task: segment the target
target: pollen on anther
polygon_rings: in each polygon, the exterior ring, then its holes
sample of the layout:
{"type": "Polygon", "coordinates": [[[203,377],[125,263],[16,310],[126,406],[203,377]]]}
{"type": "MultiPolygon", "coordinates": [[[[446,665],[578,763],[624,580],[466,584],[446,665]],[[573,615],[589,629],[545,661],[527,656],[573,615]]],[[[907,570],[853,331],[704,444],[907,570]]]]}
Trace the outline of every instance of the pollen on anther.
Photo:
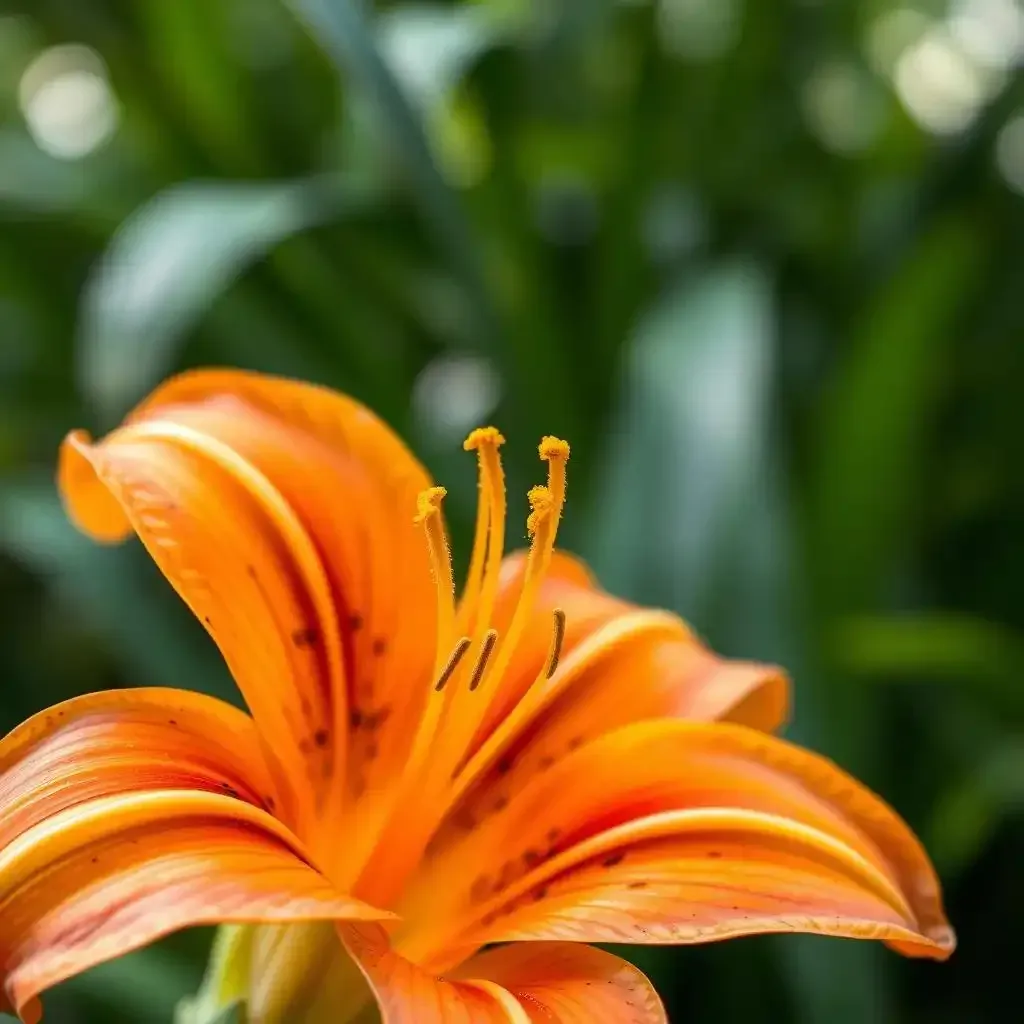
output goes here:
{"type": "Polygon", "coordinates": [[[552,514],[554,503],[554,497],[548,487],[543,485],[536,485],[528,493],[528,499],[531,510],[527,520],[527,530],[530,535],[534,534],[541,523],[552,514]]]}
{"type": "Polygon", "coordinates": [[[462,445],[465,451],[477,450],[484,445],[492,445],[497,448],[505,443],[505,439],[498,429],[492,426],[473,429],[462,445]]]}
{"type": "Polygon", "coordinates": [[[445,487],[435,486],[420,492],[417,498],[417,514],[414,522],[419,523],[439,512],[443,501],[447,493],[445,487]]]}
{"type": "Polygon", "coordinates": [[[559,438],[550,435],[542,438],[538,448],[539,455],[541,459],[546,461],[554,459],[568,460],[570,453],[570,447],[567,442],[559,438]]]}

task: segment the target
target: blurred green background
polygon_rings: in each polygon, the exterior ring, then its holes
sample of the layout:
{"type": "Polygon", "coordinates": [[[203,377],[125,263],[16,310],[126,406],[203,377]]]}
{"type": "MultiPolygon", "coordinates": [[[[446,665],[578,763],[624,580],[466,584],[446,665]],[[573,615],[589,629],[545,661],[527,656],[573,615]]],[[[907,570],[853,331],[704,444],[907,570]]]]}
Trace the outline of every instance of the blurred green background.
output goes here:
{"type": "MultiPolygon", "coordinates": [[[[1020,996],[1019,957],[1009,938],[1024,916],[1024,314],[1024,6],[1006,0],[500,0],[420,6],[352,0],[1,0],[0,12],[0,723],[5,729],[46,704],[90,689],[146,682],[232,692],[214,650],[136,546],[99,551],[66,525],[51,482],[56,448],[69,427],[107,428],[169,370],[221,362],[311,378],[352,392],[391,420],[448,486],[457,542],[464,545],[475,499],[472,464],[459,445],[468,427],[494,420],[506,433],[512,496],[540,476],[533,445],[543,432],[566,435],[574,445],[565,544],[589,557],[608,587],[682,611],[723,652],[783,661],[797,680],[793,737],[831,755],[886,795],[922,835],[941,870],[962,947],[947,966],[913,963],[858,943],[792,937],[751,939],[699,949],[634,951],[679,1021],[822,1023],[998,1021],[1020,996]]],[[[183,935],[71,982],[49,998],[49,1019],[61,1024],[167,1021],[176,998],[197,985],[209,933],[183,935]]]]}

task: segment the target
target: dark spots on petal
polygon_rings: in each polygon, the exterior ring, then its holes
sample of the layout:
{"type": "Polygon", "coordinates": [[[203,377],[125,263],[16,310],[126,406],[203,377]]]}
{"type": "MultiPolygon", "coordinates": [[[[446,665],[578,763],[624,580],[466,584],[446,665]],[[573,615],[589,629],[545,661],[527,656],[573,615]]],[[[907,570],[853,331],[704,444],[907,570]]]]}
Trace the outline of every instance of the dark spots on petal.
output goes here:
{"type": "Polygon", "coordinates": [[[501,793],[495,800],[492,808],[495,813],[499,813],[505,809],[508,805],[509,799],[507,795],[501,793]]]}
{"type": "Polygon", "coordinates": [[[523,860],[524,864],[529,870],[541,864],[545,858],[543,853],[535,849],[531,848],[525,851],[523,855],[523,860]]]}
{"type": "Polygon", "coordinates": [[[92,864],[96,864],[100,861],[99,860],[98,856],[94,856],[90,859],[92,864]]]}
{"type": "Polygon", "coordinates": [[[175,727],[179,724],[178,723],[176,719],[168,719],[168,724],[175,727]]]}
{"type": "Polygon", "coordinates": [[[357,613],[354,613],[349,616],[347,623],[349,628],[353,633],[359,630],[364,626],[364,621],[361,615],[357,613]]]}
{"type": "Polygon", "coordinates": [[[349,713],[349,725],[353,730],[357,730],[361,728],[363,723],[364,718],[362,710],[357,707],[353,707],[349,713]]]}
{"type": "Polygon", "coordinates": [[[365,757],[367,761],[374,761],[379,755],[379,747],[377,743],[372,741],[367,744],[365,751],[365,757]]]}
{"type": "Polygon", "coordinates": [[[309,754],[312,750],[312,745],[309,739],[304,738],[300,741],[299,746],[300,752],[304,754],[309,754]]]}
{"type": "Polygon", "coordinates": [[[241,798],[241,795],[235,786],[226,781],[222,781],[220,784],[221,789],[227,794],[235,798],[241,798]]]}
{"type": "Polygon", "coordinates": [[[545,771],[551,768],[555,762],[555,758],[550,755],[546,755],[540,759],[538,766],[541,771],[545,771]]]}
{"type": "Polygon", "coordinates": [[[314,627],[306,626],[292,630],[291,637],[292,643],[298,648],[308,648],[320,642],[320,631],[314,627]]]}
{"type": "Polygon", "coordinates": [[[316,746],[320,748],[326,747],[329,739],[329,735],[326,729],[321,728],[316,731],[313,736],[313,740],[316,746]]]}
{"type": "Polygon", "coordinates": [[[547,896],[548,890],[546,886],[538,886],[531,894],[534,901],[538,901],[542,900],[547,896]]]}
{"type": "Polygon", "coordinates": [[[720,859],[722,856],[722,852],[717,850],[708,851],[707,856],[711,859],[720,859]]]}
{"type": "Polygon", "coordinates": [[[463,831],[471,831],[477,826],[477,820],[470,807],[464,807],[459,809],[452,818],[452,822],[455,827],[463,831]]]}
{"type": "Polygon", "coordinates": [[[548,843],[554,845],[562,835],[561,828],[553,827],[548,830],[546,837],[548,843]]]}
{"type": "Polygon", "coordinates": [[[637,890],[646,888],[648,884],[646,881],[636,881],[628,883],[627,888],[633,890],[637,890]]]}
{"type": "Polygon", "coordinates": [[[373,656],[380,657],[386,653],[387,649],[387,642],[384,638],[378,637],[373,640],[371,648],[373,656]]]}
{"type": "Polygon", "coordinates": [[[611,868],[616,866],[624,861],[625,854],[621,852],[617,852],[608,856],[602,861],[602,865],[606,868],[611,868]]]}
{"type": "Polygon", "coordinates": [[[493,892],[497,893],[502,891],[508,887],[516,877],[518,873],[518,869],[515,861],[509,860],[503,864],[498,876],[493,885],[493,892]]]}
{"type": "Polygon", "coordinates": [[[574,736],[569,742],[568,747],[570,751],[574,751],[584,744],[584,736],[574,736]]]}
{"type": "Polygon", "coordinates": [[[367,713],[364,718],[364,726],[368,731],[373,731],[381,727],[387,720],[391,713],[391,705],[385,705],[377,709],[367,713]]]}
{"type": "Polygon", "coordinates": [[[204,615],[203,618],[203,622],[208,626],[212,625],[210,616],[208,615],[204,615]]]}
{"type": "Polygon", "coordinates": [[[510,772],[514,763],[511,756],[506,755],[498,760],[496,767],[497,773],[504,775],[510,772]]]}
{"type": "Polygon", "coordinates": [[[276,802],[273,796],[267,795],[264,799],[264,805],[267,811],[273,813],[276,807],[276,802]]]}

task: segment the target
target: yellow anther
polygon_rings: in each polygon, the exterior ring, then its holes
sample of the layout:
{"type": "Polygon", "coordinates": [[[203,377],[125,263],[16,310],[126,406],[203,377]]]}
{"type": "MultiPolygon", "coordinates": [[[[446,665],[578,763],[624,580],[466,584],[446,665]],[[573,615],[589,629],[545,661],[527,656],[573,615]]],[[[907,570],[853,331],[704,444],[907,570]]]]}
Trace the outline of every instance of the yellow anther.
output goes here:
{"type": "Polygon", "coordinates": [[[468,436],[463,445],[464,450],[469,451],[477,450],[486,445],[490,445],[496,448],[504,444],[505,439],[498,429],[492,426],[474,429],[468,436]]]}
{"type": "Polygon", "coordinates": [[[531,511],[527,519],[527,530],[529,535],[533,537],[541,525],[550,518],[552,513],[555,509],[555,498],[550,488],[542,484],[529,489],[528,496],[531,511]]]}

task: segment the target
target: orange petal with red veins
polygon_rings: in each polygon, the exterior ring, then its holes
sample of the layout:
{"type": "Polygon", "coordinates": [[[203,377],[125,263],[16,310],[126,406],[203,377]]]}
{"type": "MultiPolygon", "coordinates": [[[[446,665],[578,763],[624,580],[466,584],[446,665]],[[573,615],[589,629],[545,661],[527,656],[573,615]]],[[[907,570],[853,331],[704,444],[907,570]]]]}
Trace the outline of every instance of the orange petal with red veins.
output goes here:
{"type": "Polygon", "coordinates": [[[636,967],[610,953],[579,943],[530,942],[515,944],[485,952],[471,959],[457,972],[459,976],[485,978],[505,988],[520,1001],[531,1024],[594,1024],[599,1021],[614,1024],[669,1024],[664,1007],[649,981],[636,967]]]}
{"type": "Polygon", "coordinates": [[[166,575],[216,639],[268,743],[293,777],[306,779],[301,788],[336,809],[343,799],[378,789],[401,765],[428,688],[434,626],[433,589],[421,536],[412,523],[416,495],[430,480],[395,434],[359,402],[314,385],[238,371],[204,370],[183,374],[161,386],[127,418],[126,425],[95,445],[82,434],[70,434],[61,453],[60,483],[73,520],[98,539],[119,539],[134,527],[166,575]]]}
{"type": "Polygon", "coordinates": [[[401,767],[428,687],[433,658],[435,594],[422,533],[413,524],[417,495],[432,484],[428,474],[396,434],[365,406],[347,396],[307,383],[233,370],[205,370],[188,372],[161,385],[130,419],[165,419],[192,426],[224,442],[263,473],[293,509],[319,552],[331,589],[345,647],[349,707],[345,724],[350,730],[350,782],[355,790],[370,790],[401,767]]]}
{"type": "MultiPolygon", "coordinates": [[[[639,608],[598,590],[580,561],[557,551],[522,643],[479,727],[468,764],[456,786],[459,794],[476,775],[493,778],[495,765],[526,756],[543,761],[628,722],[664,717],[704,721],[733,720],[767,732],[778,728],[787,716],[789,683],[782,670],[768,665],[723,659],[705,647],[678,617],[666,612],[639,608]],[[565,636],[557,670],[549,680],[543,676],[556,607],[565,611],[565,636]]],[[[497,627],[510,616],[522,579],[523,557],[515,554],[505,561],[497,627]]]]}
{"type": "Polygon", "coordinates": [[[23,832],[52,815],[92,799],[123,793],[170,789],[192,789],[229,795],[287,818],[289,813],[266,765],[253,722],[245,713],[215,698],[187,691],[159,688],[142,688],[100,692],[72,699],[33,716],[0,741],[0,850],[23,832]]]}
{"type": "Polygon", "coordinates": [[[3,993],[0,1009],[14,1009],[29,1023],[40,1020],[39,993],[61,981],[183,927],[225,921],[289,921],[319,919],[371,919],[389,916],[339,893],[306,861],[299,841],[270,815],[238,799],[201,791],[164,790],[102,797],[62,810],[23,832],[0,852],[0,961],[3,965],[3,993]]]}
{"type": "Polygon", "coordinates": [[[679,944],[702,943],[753,934],[800,932],[850,938],[882,940],[906,955],[945,960],[953,950],[952,932],[946,927],[925,932],[912,913],[867,871],[855,870],[845,851],[840,855],[826,837],[763,815],[704,811],[663,816],[581,862],[556,873],[522,899],[503,906],[486,931],[491,941],[550,939],[638,944],[679,944]],[[664,837],[643,839],[643,831],[670,833],[664,837]],[[677,834],[692,827],[693,836],[677,834]]]}
{"type": "Polygon", "coordinates": [[[886,938],[940,958],[952,951],[953,937],[943,912],[936,874],[912,831],[880,799],[823,758],[747,727],[663,720],[631,724],[561,756],[545,767],[525,760],[507,766],[500,784],[471,791],[460,812],[437,838],[401,912],[406,921],[431,922],[401,929],[400,949],[432,963],[444,952],[522,936],[589,941],[696,941],[749,931],[806,930],[886,938]],[[632,845],[661,844],[649,857],[650,891],[632,870],[632,845]],[[574,916],[578,932],[547,928],[547,914],[558,891],[562,893],[555,917],[574,916]],[[615,905],[615,926],[594,908],[615,905]],[[747,893],[757,906],[733,897],[747,893]]]}
{"type": "MultiPolygon", "coordinates": [[[[268,748],[279,758],[285,771],[303,792],[317,793],[336,768],[341,750],[334,748],[331,674],[341,666],[333,608],[320,562],[302,526],[270,482],[231,449],[207,435],[170,423],[152,421],[121,428],[95,446],[76,433],[68,437],[61,456],[64,465],[85,459],[95,470],[94,488],[105,486],[116,498],[155,561],[217,643],[250,708],[268,748]]],[[[88,494],[64,491],[72,514],[88,494]]]]}

